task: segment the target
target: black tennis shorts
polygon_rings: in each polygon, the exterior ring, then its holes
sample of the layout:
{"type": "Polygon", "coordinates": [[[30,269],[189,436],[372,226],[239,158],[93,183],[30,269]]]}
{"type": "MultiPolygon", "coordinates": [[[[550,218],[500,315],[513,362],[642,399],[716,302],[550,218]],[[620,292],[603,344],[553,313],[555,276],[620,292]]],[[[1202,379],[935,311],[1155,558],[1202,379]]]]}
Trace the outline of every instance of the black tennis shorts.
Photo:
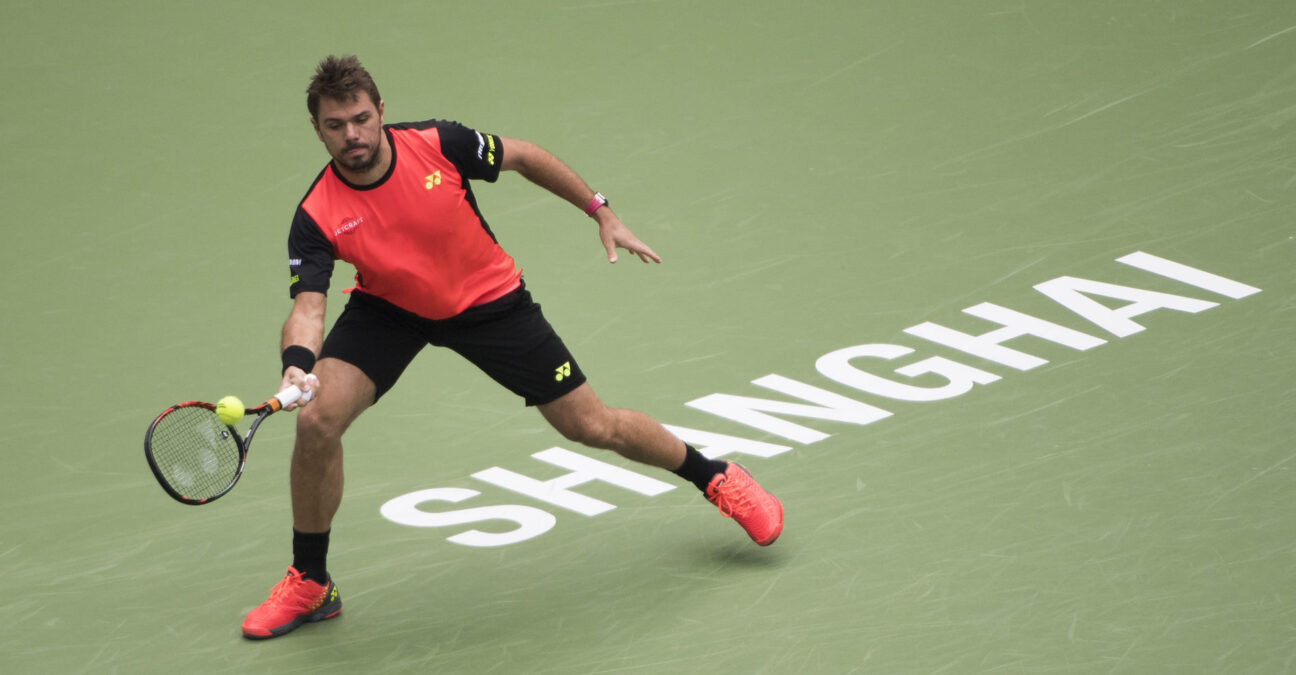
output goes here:
{"type": "Polygon", "coordinates": [[[359,290],[352,292],[346,306],[324,341],[320,358],[337,358],[356,366],[372,380],[376,387],[375,401],[390,389],[416,355],[427,345],[447,347],[458,353],[506,388],[523,398],[528,406],[549,403],[579,387],[586,379],[572,355],[547,321],[524,286],[498,299],[469,309],[454,317],[438,320],[424,318],[359,290]]]}

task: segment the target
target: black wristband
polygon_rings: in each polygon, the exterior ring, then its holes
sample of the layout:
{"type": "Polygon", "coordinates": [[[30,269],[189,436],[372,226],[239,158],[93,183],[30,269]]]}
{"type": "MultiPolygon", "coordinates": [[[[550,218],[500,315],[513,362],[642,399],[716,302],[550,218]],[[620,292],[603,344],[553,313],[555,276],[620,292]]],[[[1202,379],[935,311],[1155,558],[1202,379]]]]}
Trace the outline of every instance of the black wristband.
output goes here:
{"type": "Polygon", "coordinates": [[[291,345],[284,349],[281,356],[282,360],[283,368],[282,372],[286,372],[288,367],[296,366],[307,373],[311,372],[316,361],[316,357],[313,351],[306,347],[298,345],[291,345]]]}

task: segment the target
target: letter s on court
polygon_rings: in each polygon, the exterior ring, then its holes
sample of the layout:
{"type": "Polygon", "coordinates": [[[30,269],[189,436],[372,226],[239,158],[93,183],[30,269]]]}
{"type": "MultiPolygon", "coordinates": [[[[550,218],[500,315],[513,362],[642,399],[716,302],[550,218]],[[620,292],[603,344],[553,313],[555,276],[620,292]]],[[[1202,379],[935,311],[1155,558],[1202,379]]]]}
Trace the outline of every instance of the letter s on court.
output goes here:
{"type": "Polygon", "coordinates": [[[474,490],[459,488],[434,488],[409,493],[389,500],[379,509],[382,516],[395,523],[416,527],[447,527],[490,520],[506,520],[516,523],[518,527],[507,532],[489,533],[473,529],[448,537],[448,541],[465,546],[482,547],[501,546],[521,542],[549,531],[557,523],[554,515],[540,509],[519,505],[497,505],[443,512],[426,512],[417,507],[425,501],[440,501],[458,503],[481,494],[474,490]]]}

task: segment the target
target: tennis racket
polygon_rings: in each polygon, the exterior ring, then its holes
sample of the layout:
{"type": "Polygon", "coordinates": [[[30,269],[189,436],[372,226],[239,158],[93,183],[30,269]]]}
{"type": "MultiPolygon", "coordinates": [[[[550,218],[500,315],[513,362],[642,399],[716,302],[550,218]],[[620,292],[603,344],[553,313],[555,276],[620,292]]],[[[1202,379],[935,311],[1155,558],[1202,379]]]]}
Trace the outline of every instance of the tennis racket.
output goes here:
{"type": "Polygon", "coordinates": [[[245,415],[256,415],[244,437],[231,425],[227,425],[218,418],[213,403],[194,401],[183,402],[166,409],[149,426],[144,442],[146,459],[157,481],[169,496],[184,504],[197,505],[207,504],[228,493],[242,476],[249,447],[258,428],[266,418],[301,399],[310,400],[311,392],[304,393],[294,384],[281,391],[260,405],[245,410],[245,415]]]}

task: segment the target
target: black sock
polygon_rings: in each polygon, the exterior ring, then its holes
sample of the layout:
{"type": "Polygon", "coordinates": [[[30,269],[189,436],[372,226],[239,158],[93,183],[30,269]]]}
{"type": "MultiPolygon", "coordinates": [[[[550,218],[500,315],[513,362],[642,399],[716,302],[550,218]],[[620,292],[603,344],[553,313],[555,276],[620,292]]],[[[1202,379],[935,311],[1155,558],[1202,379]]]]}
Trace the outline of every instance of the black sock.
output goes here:
{"type": "Polygon", "coordinates": [[[675,474],[691,482],[700,490],[704,492],[712,479],[716,474],[723,473],[728,469],[728,462],[721,460],[713,460],[707,458],[690,445],[686,444],[686,457],[683,464],[674,471],[675,474]]]}
{"type": "Polygon", "coordinates": [[[298,531],[293,528],[293,550],[294,558],[293,567],[302,573],[303,577],[321,584],[327,583],[327,575],[326,560],[329,544],[329,530],[322,533],[306,533],[298,531]]]}

